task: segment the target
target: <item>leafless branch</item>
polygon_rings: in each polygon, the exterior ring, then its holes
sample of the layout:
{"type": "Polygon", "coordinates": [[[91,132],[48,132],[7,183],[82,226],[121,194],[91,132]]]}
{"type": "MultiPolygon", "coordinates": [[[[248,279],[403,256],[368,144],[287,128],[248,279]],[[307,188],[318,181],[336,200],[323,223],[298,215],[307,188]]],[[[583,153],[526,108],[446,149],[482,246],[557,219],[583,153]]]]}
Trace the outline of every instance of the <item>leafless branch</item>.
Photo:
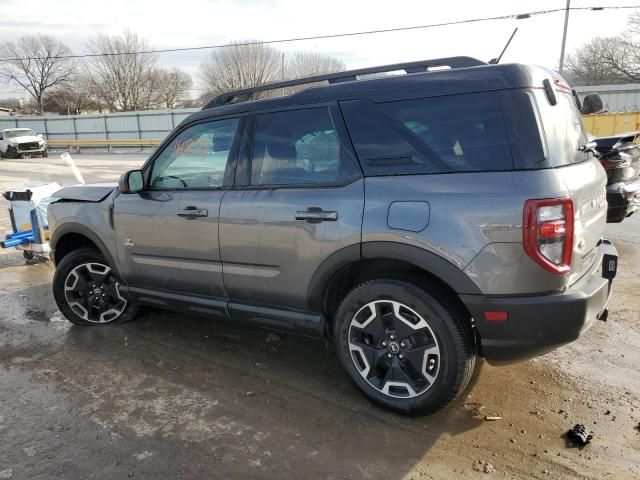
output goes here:
{"type": "Polygon", "coordinates": [[[63,85],[69,81],[76,71],[78,65],[75,59],[63,58],[71,53],[68,47],[58,40],[48,35],[23,36],[15,42],[6,42],[0,46],[0,57],[16,59],[0,63],[0,77],[8,83],[16,84],[28,92],[33,98],[37,105],[38,113],[43,114],[43,97],[51,89],[63,85]]]}

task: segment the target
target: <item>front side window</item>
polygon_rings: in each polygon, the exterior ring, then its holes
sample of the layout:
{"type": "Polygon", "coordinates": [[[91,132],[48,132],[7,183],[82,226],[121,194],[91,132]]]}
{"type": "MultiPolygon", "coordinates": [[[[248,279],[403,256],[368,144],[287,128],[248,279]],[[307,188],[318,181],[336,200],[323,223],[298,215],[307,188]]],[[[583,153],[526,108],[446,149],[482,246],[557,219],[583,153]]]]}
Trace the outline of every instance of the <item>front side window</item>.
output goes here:
{"type": "Polygon", "coordinates": [[[240,119],[234,118],[198,124],[184,130],[172,141],[165,148],[158,156],[154,163],[150,180],[150,188],[157,189],[214,188],[221,188],[240,119]]]}
{"type": "Polygon", "coordinates": [[[257,116],[251,168],[251,185],[329,185],[339,183],[342,165],[340,143],[328,109],[324,107],[262,114],[257,116]]]}

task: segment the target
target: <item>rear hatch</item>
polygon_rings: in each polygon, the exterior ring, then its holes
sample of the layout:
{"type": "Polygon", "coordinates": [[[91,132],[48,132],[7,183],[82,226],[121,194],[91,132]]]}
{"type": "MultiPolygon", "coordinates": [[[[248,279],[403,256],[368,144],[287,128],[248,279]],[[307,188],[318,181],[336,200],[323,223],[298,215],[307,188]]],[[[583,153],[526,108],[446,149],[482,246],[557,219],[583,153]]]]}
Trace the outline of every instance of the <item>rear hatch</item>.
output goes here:
{"type": "Polygon", "coordinates": [[[606,222],[607,207],[605,188],[607,181],[606,173],[592,152],[579,148],[590,142],[583,128],[581,117],[570,90],[562,87],[554,89],[556,105],[552,105],[547,93],[541,89],[535,91],[548,151],[547,155],[549,164],[567,187],[569,195],[573,199],[574,213],[574,228],[573,251],[569,284],[573,284],[587,272],[597,259],[597,247],[603,235],[606,222]]]}

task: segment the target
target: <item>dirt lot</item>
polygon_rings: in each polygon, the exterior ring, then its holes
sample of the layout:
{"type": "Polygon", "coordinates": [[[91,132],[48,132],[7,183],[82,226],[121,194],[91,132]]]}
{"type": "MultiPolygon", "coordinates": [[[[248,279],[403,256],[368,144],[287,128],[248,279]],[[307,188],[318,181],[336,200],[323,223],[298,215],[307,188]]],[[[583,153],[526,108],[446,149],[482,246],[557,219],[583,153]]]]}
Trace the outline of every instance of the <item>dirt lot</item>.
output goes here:
{"type": "MultiPolygon", "coordinates": [[[[403,418],[370,405],[349,383],[333,354],[322,342],[235,326],[218,321],[148,310],[134,323],[104,328],[71,327],[58,313],[50,291],[51,265],[41,263],[26,264],[16,251],[0,251],[0,479],[170,478],[423,479],[511,478],[516,479],[631,479],[640,477],[640,297],[640,215],[607,229],[622,256],[608,323],[598,323],[575,343],[535,360],[498,369],[485,364],[464,398],[443,412],[424,418],[403,418]],[[594,431],[594,441],[583,450],[569,447],[561,435],[577,422],[594,431]],[[502,416],[502,420],[486,421],[486,415],[502,416]]],[[[0,160],[0,191],[27,179],[73,181],[59,160],[54,159],[0,160]]],[[[88,180],[115,179],[121,171],[142,163],[144,156],[84,155],[76,157],[88,180]]],[[[8,226],[4,203],[0,203],[0,232],[8,226]]]]}

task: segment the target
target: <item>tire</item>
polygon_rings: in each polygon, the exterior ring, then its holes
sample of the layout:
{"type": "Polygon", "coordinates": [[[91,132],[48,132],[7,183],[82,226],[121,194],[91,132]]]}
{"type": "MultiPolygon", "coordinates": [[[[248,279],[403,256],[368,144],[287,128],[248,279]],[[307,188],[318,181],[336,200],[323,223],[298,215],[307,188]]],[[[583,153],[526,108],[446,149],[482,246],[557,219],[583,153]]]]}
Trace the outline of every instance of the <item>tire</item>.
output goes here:
{"type": "Polygon", "coordinates": [[[11,159],[17,158],[18,156],[17,150],[14,148],[16,147],[8,146],[5,155],[5,157],[11,159]]]}
{"type": "Polygon", "coordinates": [[[28,261],[33,259],[35,257],[35,253],[32,251],[23,250],[22,254],[24,259],[28,261]]]}
{"type": "Polygon", "coordinates": [[[384,407],[402,414],[426,414],[433,413],[447,406],[463,392],[471,379],[475,368],[477,353],[468,315],[456,308],[454,303],[435,288],[428,291],[403,280],[391,279],[376,279],[357,286],[342,301],[335,318],[334,339],[341,363],[352,380],[371,400],[384,407]]]}
{"type": "Polygon", "coordinates": [[[138,305],[122,296],[119,291],[120,282],[113,272],[102,254],[96,248],[83,248],[74,251],[65,256],[57,266],[53,280],[53,294],[58,307],[64,316],[71,322],[77,325],[101,325],[123,323],[134,319],[138,309],[138,305]]]}
{"type": "Polygon", "coordinates": [[[42,158],[45,158],[49,156],[48,148],[45,148],[42,153],[42,158]]]}

